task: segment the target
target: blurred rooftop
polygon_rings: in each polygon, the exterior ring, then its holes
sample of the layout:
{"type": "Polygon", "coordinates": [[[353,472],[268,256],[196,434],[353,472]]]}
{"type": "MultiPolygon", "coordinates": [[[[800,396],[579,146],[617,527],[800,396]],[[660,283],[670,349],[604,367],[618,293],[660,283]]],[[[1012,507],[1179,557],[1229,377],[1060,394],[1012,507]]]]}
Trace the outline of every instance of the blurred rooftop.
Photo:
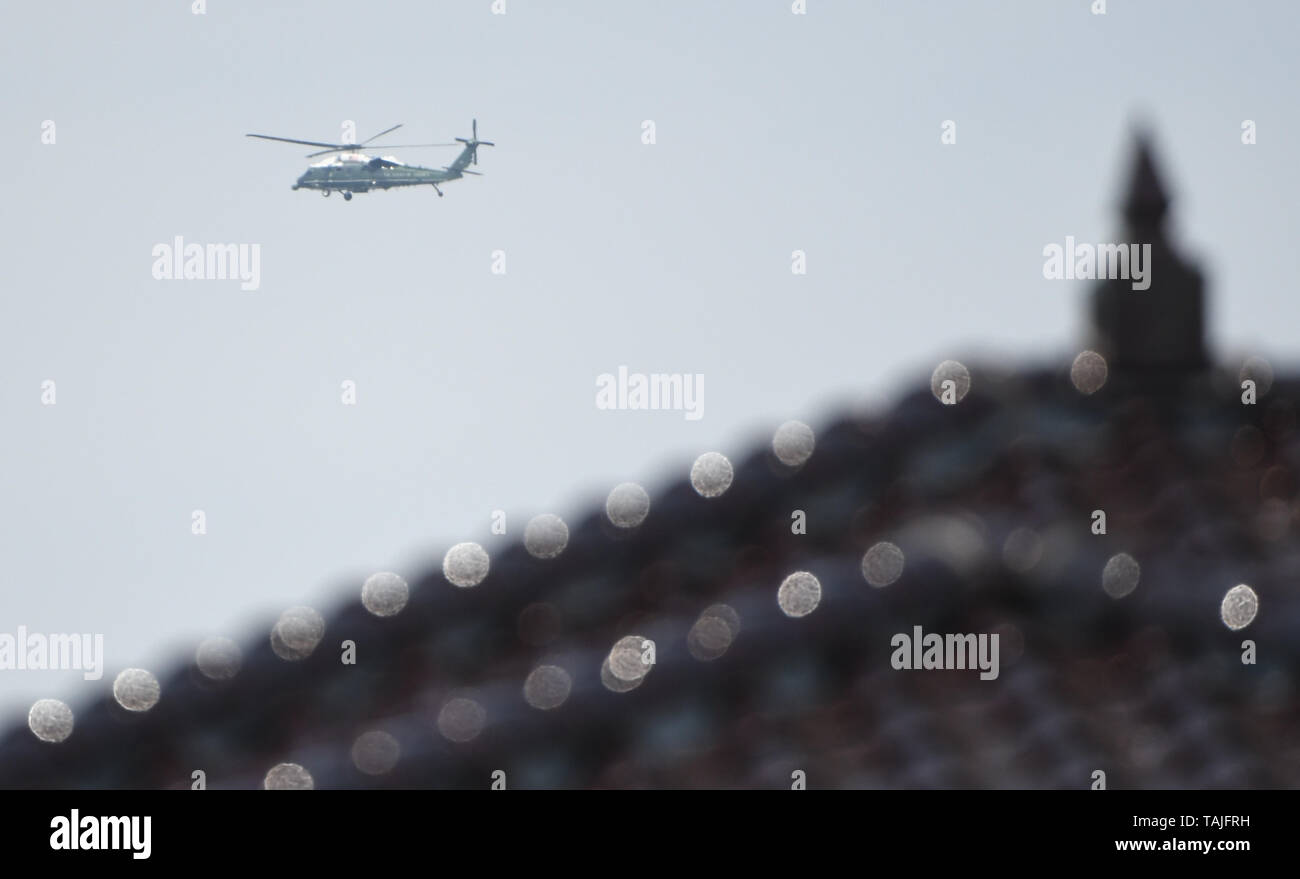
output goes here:
{"type": "Polygon", "coordinates": [[[1212,366],[1204,346],[1201,276],[1163,238],[1166,196],[1148,142],[1141,140],[1124,209],[1127,232],[1156,240],[1152,289],[1097,281],[1093,353],[1021,370],[948,362],[936,370],[934,387],[907,388],[887,412],[841,415],[817,426],[811,455],[787,434],[733,462],[734,477],[720,494],[707,478],[649,487],[649,513],[634,527],[617,527],[603,508],[568,523],[568,541],[556,557],[540,558],[520,540],[494,555],[485,579],[459,589],[438,569],[411,580],[409,603],[396,616],[378,617],[354,598],[326,615],[318,646],[303,660],[283,660],[265,635],[243,645],[243,666],[230,680],[213,680],[187,661],[161,676],[161,700],[147,712],[128,712],[107,692],[76,710],[76,727],[65,742],[40,742],[24,724],[0,736],[0,787],[189,787],[193,770],[204,770],[209,787],[260,787],[272,765],[288,762],[306,767],[316,787],[488,787],[494,770],[505,770],[511,787],[788,787],[794,770],[805,771],[810,787],[1087,787],[1100,769],[1112,788],[1300,787],[1297,692],[1300,619],[1298,376],[1275,376],[1263,361],[1212,366]],[[985,682],[976,671],[897,671],[890,666],[891,637],[919,625],[927,632],[1000,634],[1001,675],[985,682]],[[814,574],[822,591],[814,610],[794,619],[778,604],[778,587],[798,570],[814,574]],[[642,678],[619,673],[616,643],[631,634],[655,641],[657,662],[642,678]],[[1221,602],[1238,583],[1260,595],[1258,612],[1240,630],[1221,602]],[[944,377],[965,393],[951,406],[936,398],[944,377]],[[339,644],[355,641],[357,664],[340,663],[339,644]],[[1256,665],[1240,660],[1246,637],[1259,646],[1256,665]],[[1258,402],[1242,404],[1244,378],[1257,382],[1258,402]],[[806,533],[793,533],[793,511],[806,514],[806,533]],[[1095,510],[1106,512],[1106,533],[1093,533],[1095,510]]]}

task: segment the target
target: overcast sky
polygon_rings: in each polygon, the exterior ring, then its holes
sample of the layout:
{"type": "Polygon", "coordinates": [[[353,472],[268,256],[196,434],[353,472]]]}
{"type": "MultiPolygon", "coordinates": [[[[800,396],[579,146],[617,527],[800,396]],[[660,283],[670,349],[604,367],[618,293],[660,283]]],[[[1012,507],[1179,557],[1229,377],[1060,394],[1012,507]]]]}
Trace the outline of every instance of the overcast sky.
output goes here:
{"type": "MultiPolygon", "coordinates": [[[[490,2],[210,2],[200,17],[184,2],[15,4],[0,38],[5,206],[0,222],[8,279],[1,333],[0,548],[9,582],[0,594],[0,632],[103,633],[105,677],[90,684],[77,672],[0,671],[0,710],[17,720],[33,699],[52,695],[78,706],[130,665],[166,672],[209,633],[245,638],[291,604],[328,608],[379,569],[414,575],[462,539],[498,548],[539,511],[577,517],[618,482],[637,480],[654,492],[706,450],[741,455],[790,417],[817,424],[840,405],[883,404],[946,358],[1070,359],[1079,348],[1086,283],[1044,280],[1042,248],[1051,242],[1119,240],[1114,209],[1135,118],[1149,121],[1174,195],[1175,238],[1209,273],[1212,335],[1220,354],[1259,353],[1284,366],[1295,352],[1297,325],[1297,3],[1115,2],[1099,17],[1085,0],[967,3],[807,1],[807,15],[791,15],[790,2],[506,2],[507,15],[492,15],[490,2]],[[334,142],[351,119],[361,139],[401,121],[397,144],[467,137],[473,116],[485,140],[476,177],[430,188],[329,198],[289,188],[306,166],[305,148],[246,139],[247,131],[334,142]],[[596,409],[596,376],[618,369],[704,375],[703,417],[596,409]],[[237,281],[155,281],[152,248],[174,241],[259,245],[260,288],[244,292],[237,281]],[[489,534],[492,510],[507,511],[508,537],[489,534]],[[1240,143],[1245,119],[1256,120],[1258,144],[1240,143]],[[807,275],[791,273],[791,251],[806,252],[807,275]],[[342,405],[339,385],[356,382],[357,405],[342,405]],[[943,120],[956,122],[957,144],[940,144],[943,120]],[[206,512],[207,535],[191,534],[193,510],[206,512]],[[41,405],[43,381],[56,381],[57,404],[41,405]],[[505,251],[505,275],[491,273],[495,250],[505,251]],[[656,143],[642,143],[643,121],[654,120],[656,143]]],[[[398,152],[411,162],[448,164],[455,150],[398,152]]]]}

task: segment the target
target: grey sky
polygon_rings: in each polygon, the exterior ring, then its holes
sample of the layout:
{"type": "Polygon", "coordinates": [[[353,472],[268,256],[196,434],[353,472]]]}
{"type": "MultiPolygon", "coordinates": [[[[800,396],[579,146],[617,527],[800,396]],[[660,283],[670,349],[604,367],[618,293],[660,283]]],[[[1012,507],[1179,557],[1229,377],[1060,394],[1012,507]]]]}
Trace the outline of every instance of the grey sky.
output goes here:
{"type": "MultiPolygon", "coordinates": [[[[461,539],[498,547],[539,511],[573,516],[628,479],[654,490],[707,450],[741,454],[790,417],[816,423],[835,406],[890,396],[945,358],[1073,356],[1086,284],[1042,279],[1045,243],[1115,240],[1114,204],[1132,119],[1145,115],[1175,194],[1175,237],[1208,270],[1215,348],[1289,359],[1300,320],[1294,214],[1298,190],[1295,3],[1111,2],[1107,16],[1091,16],[1088,1],[999,3],[809,2],[807,16],[792,16],[789,2],[544,3],[509,0],[503,17],[489,3],[211,3],[200,17],[185,3],[27,3],[11,10],[1,38],[6,206],[1,223],[8,274],[0,390],[0,551],[9,580],[0,600],[0,632],[103,632],[107,655],[103,681],[83,683],[80,673],[0,671],[0,706],[17,715],[42,695],[79,704],[132,664],[163,672],[208,633],[243,637],[293,603],[327,608],[378,569],[413,575],[461,539]],[[396,143],[465,137],[475,115],[485,140],[477,177],[447,184],[443,200],[427,188],[329,199],[288,189],[306,165],[305,148],[247,140],[245,131],[333,141],[352,119],[361,138],[403,121],[396,143]],[[596,410],[595,377],[623,364],[635,371],[704,374],[704,417],[596,410]],[[151,248],[180,234],[189,242],[260,244],[261,289],[243,293],[236,282],[153,281],[151,248]],[[508,538],[488,534],[492,509],[508,511],[508,538]],[[340,381],[357,381],[359,405],[340,405],[340,381]],[[208,535],[190,535],[192,509],[207,512],[208,535]],[[1240,144],[1243,119],[1258,122],[1258,145],[1240,144]],[[57,381],[58,405],[40,405],[44,379],[57,381]],[[808,275],[791,275],[793,249],[807,251],[808,275]],[[957,121],[957,145],[939,144],[944,119],[957,121]],[[495,249],[506,250],[507,275],[489,272],[495,249]],[[640,143],[644,119],[657,123],[657,144],[640,143]],[[45,119],[57,123],[57,144],[40,143],[45,119]]],[[[407,161],[445,165],[455,150],[399,152],[407,161]]]]}

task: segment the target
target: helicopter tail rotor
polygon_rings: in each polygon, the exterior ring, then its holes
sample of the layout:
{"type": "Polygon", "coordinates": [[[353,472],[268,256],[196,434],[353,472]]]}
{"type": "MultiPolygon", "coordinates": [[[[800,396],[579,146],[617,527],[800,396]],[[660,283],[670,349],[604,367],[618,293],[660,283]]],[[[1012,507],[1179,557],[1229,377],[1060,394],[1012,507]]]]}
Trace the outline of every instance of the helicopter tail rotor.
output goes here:
{"type": "Polygon", "coordinates": [[[457,137],[455,140],[466,145],[469,151],[469,164],[477,165],[477,149],[480,145],[491,146],[495,146],[494,142],[484,141],[480,141],[477,136],[477,119],[472,119],[472,137],[468,139],[457,137]]]}

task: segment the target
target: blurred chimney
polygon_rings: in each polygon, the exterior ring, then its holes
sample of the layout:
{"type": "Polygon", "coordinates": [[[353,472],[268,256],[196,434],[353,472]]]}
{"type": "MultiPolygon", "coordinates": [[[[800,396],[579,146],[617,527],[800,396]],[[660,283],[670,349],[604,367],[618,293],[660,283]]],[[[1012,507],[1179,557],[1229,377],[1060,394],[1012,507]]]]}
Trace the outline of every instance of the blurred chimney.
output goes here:
{"type": "Polygon", "coordinates": [[[1149,289],[1135,290],[1128,279],[1098,280],[1092,300],[1092,347],[1106,358],[1111,373],[1143,384],[1172,382],[1204,370],[1208,366],[1204,329],[1204,283],[1200,271],[1176,252],[1166,237],[1165,220],[1170,201],[1159,175],[1147,134],[1137,134],[1130,175],[1123,202],[1124,236],[1113,243],[1150,244],[1149,289]]]}

